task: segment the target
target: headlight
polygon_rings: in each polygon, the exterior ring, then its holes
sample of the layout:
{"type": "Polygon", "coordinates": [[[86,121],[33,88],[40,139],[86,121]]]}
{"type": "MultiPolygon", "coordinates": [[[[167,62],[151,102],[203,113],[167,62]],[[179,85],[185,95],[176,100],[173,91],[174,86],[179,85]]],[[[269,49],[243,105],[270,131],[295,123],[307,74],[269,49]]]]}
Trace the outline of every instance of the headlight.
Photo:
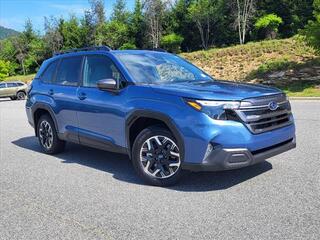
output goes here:
{"type": "Polygon", "coordinates": [[[213,101],[201,100],[185,99],[186,103],[193,108],[206,114],[213,119],[222,120],[227,120],[227,113],[240,107],[240,102],[236,101],[213,101]]]}

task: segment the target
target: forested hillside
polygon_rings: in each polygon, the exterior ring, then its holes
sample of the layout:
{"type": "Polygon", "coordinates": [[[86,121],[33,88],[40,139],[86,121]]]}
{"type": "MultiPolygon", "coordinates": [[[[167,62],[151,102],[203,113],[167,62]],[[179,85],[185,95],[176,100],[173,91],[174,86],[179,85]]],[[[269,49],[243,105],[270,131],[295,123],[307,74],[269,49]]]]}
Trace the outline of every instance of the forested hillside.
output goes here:
{"type": "Polygon", "coordinates": [[[20,33],[12,29],[6,28],[2,26],[0,26],[0,40],[3,39],[7,38],[11,36],[15,36],[19,34],[20,33]]]}
{"type": "Polygon", "coordinates": [[[320,0],[212,0],[135,0],[134,8],[130,11],[127,7],[125,0],[116,0],[111,15],[107,17],[103,0],[89,0],[91,7],[84,12],[82,17],[71,16],[67,18],[44,16],[44,31],[41,35],[30,20],[26,20],[24,31],[20,34],[0,41],[0,80],[6,77],[21,74],[25,75],[35,73],[45,59],[51,57],[54,52],[72,48],[78,48],[97,45],[108,45],[114,49],[142,49],[163,48],[171,52],[180,53],[215,76],[225,79],[241,79],[247,81],[266,77],[265,73],[271,69],[286,69],[295,68],[303,64],[311,64],[309,59],[316,59],[320,45],[320,0]]]}

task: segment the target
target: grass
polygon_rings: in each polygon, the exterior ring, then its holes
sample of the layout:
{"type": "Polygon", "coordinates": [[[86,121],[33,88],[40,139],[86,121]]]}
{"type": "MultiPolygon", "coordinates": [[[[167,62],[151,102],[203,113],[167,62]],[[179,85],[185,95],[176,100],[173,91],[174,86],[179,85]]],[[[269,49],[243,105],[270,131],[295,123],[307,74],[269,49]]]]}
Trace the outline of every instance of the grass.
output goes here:
{"type": "Polygon", "coordinates": [[[259,67],[267,62],[279,61],[283,61],[285,60],[299,64],[316,58],[316,54],[315,50],[296,38],[289,38],[291,39],[271,40],[256,42],[250,42],[244,45],[238,45],[226,48],[203,50],[190,53],[182,53],[181,56],[182,56],[212,75],[219,79],[230,80],[246,80],[248,75],[253,71],[258,69],[259,67]]]}
{"type": "Polygon", "coordinates": [[[32,81],[35,75],[36,74],[31,74],[27,75],[20,75],[12,76],[5,78],[5,81],[16,80],[22,81],[23,82],[28,83],[32,81]]]}
{"type": "Polygon", "coordinates": [[[304,62],[300,62],[290,61],[289,59],[285,58],[275,60],[267,61],[259,66],[259,67],[251,72],[247,75],[246,80],[251,80],[257,78],[263,78],[267,75],[271,73],[276,71],[297,70],[304,68],[308,68],[316,66],[320,66],[320,58],[316,57],[315,58],[308,60],[304,62]]]}
{"type": "MultiPolygon", "coordinates": [[[[309,67],[320,66],[320,59],[315,50],[307,45],[297,37],[278,40],[269,40],[258,42],[250,42],[244,45],[239,45],[218,49],[218,48],[187,53],[183,53],[180,55],[204,70],[217,79],[243,81],[250,81],[256,79],[265,79],[268,74],[277,71],[298,70],[302,68],[309,67]]],[[[290,96],[320,96],[320,90],[318,87],[320,83],[316,82],[300,82],[284,81],[275,86],[283,89],[290,96]]]]}
{"type": "Polygon", "coordinates": [[[320,97],[320,82],[316,83],[310,83],[296,82],[298,83],[294,83],[289,86],[286,86],[281,88],[288,96],[293,97],[320,97]]]}

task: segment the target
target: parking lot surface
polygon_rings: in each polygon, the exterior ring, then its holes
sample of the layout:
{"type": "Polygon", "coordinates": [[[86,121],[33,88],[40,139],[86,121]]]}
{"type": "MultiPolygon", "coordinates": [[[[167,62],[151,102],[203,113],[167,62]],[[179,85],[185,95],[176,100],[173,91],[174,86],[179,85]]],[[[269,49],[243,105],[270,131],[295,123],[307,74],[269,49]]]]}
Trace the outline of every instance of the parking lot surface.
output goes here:
{"type": "Polygon", "coordinates": [[[24,101],[9,101],[0,99],[0,239],[151,239],[320,239],[320,101],[292,101],[292,105],[297,127],[297,148],[272,158],[258,165],[238,170],[215,173],[186,173],[178,185],[170,188],[162,188],[144,185],[134,172],[129,160],[126,156],[106,152],[72,144],[68,144],[65,152],[55,156],[46,155],[41,152],[32,128],[28,125],[24,109],[24,101]]]}

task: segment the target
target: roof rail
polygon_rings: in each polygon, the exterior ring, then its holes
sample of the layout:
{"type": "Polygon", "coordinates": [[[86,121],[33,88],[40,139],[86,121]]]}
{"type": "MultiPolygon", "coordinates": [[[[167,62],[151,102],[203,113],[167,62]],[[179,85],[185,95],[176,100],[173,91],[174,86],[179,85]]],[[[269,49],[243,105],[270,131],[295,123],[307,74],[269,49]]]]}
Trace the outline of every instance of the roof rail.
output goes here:
{"type": "Polygon", "coordinates": [[[69,53],[85,51],[101,50],[104,51],[110,51],[112,50],[111,47],[107,46],[94,46],[92,47],[78,48],[65,50],[63,51],[55,52],[53,55],[55,56],[69,53]]]}
{"type": "Polygon", "coordinates": [[[167,52],[167,50],[160,48],[149,48],[151,49],[147,49],[147,50],[161,52],[167,52]]]}

